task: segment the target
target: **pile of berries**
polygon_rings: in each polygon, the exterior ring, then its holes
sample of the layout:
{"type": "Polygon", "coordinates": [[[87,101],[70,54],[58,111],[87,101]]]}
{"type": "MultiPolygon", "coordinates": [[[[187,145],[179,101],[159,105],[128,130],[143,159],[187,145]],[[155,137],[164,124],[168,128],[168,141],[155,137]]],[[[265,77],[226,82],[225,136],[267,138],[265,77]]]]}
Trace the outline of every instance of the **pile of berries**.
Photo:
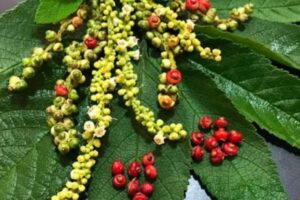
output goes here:
{"type": "Polygon", "coordinates": [[[113,176],[112,183],[115,189],[123,189],[127,186],[127,192],[129,196],[130,196],[132,200],[147,200],[149,196],[151,196],[154,190],[154,185],[149,182],[145,182],[141,186],[138,179],[141,173],[143,164],[145,177],[149,181],[154,181],[157,176],[157,170],[154,165],[155,161],[155,158],[152,152],[147,152],[149,153],[144,154],[141,160],[142,161],[142,165],[136,161],[130,163],[127,170],[128,177],[131,179],[127,185],[127,179],[125,175],[125,166],[123,162],[119,160],[114,161],[112,165],[112,172],[113,176]]]}
{"type": "Polygon", "coordinates": [[[208,116],[203,116],[199,121],[200,128],[205,131],[209,131],[214,127],[213,135],[205,139],[204,135],[201,131],[196,131],[191,134],[191,142],[193,146],[192,151],[192,156],[195,161],[201,161],[204,156],[205,152],[203,147],[204,143],[206,150],[210,152],[210,159],[211,163],[217,165],[222,163],[225,157],[233,157],[237,155],[239,149],[238,145],[240,145],[242,141],[243,137],[242,133],[235,130],[227,131],[226,128],[228,127],[229,123],[227,119],[223,117],[220,117],[214,121],[208,116]]]}

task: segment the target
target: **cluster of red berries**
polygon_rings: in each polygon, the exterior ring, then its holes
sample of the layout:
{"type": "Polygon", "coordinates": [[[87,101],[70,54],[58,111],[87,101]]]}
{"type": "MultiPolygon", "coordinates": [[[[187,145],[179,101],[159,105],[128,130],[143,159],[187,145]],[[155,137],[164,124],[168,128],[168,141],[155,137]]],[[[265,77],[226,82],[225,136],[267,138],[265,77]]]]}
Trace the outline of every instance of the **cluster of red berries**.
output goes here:
{"type": "Polygon", "coordinates": [[[186,9],[190,11],[200,11],[201,13],[205,13],[211,8],[211,4],[209,0],[186,0],[185,3],[186,9]]]}
{"type": "MultiPolygon", "coordinates": [[[[146,182],[140,185],[138,178],[140,176],[142,169],[142,165],[136,161],[129,164],[127,171],[128,175],[131,179],[127,185],[127,192],[129,196],[130,196],[132,200],[147,200],[149,196],[151,196],[154,190],[154,186],[151,182],[146,182]]],[[[112,182],[113,186],[117,189],[121,189],[125,188],[127,182],[127,178],[124,174],[125,170],[125,166],[123,162],[119,160],[115,160],[112,165],[112,171],[113,177],[112,182]]],[[[152,181],[156,179],[157,175],[157,170],[154,165],[155,161],[155,158],[152,152],[147,152],[149,153],[144,154],[141,160],[144,167],[144,173],[147,180],[152,181]]]]}
{"type": "Polygon", "coordinates": [[[223,117],[220,117],[214,121],[208,116],[203,116],[199,121],[200,128],[204,130],[211,130],[214,126],[214,134],[206,139],[205,140],[204,134],[199,131],[193,132],[191,136],[191,140],[193,147],[192,152],[192,156],[195,161],[201,161],[205,153],[203,147],[204,143],[206,150],[210,152],[210,161],[214,164],[221,164],[225,157],[233,157],[237,155],[239,149],[238,145],[242,142],[243,137],[242,133],[234,130],[228,132],[226,129],[229,124],[228,120],[223,117]]]}

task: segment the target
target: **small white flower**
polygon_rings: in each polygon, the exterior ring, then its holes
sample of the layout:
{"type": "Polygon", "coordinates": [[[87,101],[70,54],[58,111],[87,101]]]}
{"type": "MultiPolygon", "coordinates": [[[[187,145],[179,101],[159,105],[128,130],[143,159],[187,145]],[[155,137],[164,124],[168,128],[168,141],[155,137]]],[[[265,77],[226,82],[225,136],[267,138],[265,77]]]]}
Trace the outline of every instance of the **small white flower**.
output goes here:
{"type": "Polygon", "coordinates": [[[138,50],[134,51],[131,51],[131,54],[130,54],[133,59],[135,60],[139,60],[140,56],[140,51],[138,50]]]}
{"type": "Polygon", "coordinates": [[[161,134],[156,134],[155,138],[154,136],[154,141],[157,145],[161,145],[165,143],[165,137],[161,134]]]}
{"type": "Polygon", "coordinates": [[[100,108],[96,105],[91,106],[88,110],[88,114],[90,118],[90,119],[95,120],[93,119],[97,119],[100,114],[100,108]]]}
{"type": "Polygon", "coordinates": [[[118,17],[114,17],[113,19],[113,23],[116,28],[118,26],[120,21],[118,17]]]}
{"type": "Polygon", "coordinates": [[[162,7],[158,7],[160,8],[155,9],[155,13],[159,16],[165,15],[166,11],[166,9],[162,7]]]}
{"type": "Polygon", "coordinates": [[[189,29],[193,30],[195,26],[195,23],[190,19],[187,20],[187,25],[189,29]]]}
{"type": "Polygon", "coordinates": [[[90,121],[86,121],[84,124],[84,130],[88,132],[93,132],[95,130],[95,126],[94,122],[90,121]]]}
{"type": "Polygon", "coordinates": [[[126,40],[122,39],[117,42],[118,46],[120,46],[121,49],[126,49],[128,45],[128,42],[126,40]]]}
{"type": "Polygon", "coordinates": [[[138,44],[138,38],[134,36],[130,36],[128,39],[128,45],[131,49],[132,48],[138,44]]]}
{"type": "Polygon", "coordinates": [[[117,78],[113,77],[109,79],[109,90],[113,91],[116,87],[117,84],[116,79],[117,78]]]}
{"type": "Polygon", "coordinates": [[[100,138],[104,136],[106,132],[106,130],[104,126],[100,126],[102,127],[97,127],[94,132],[94,136],[100,138]]]}
{"type": "Polygon", "coordinates": [[[128,4],[125,4],[122,8],[122,13],[126,15],[130,15],[130,13],[134,11],[134,8],[128,4]]]}

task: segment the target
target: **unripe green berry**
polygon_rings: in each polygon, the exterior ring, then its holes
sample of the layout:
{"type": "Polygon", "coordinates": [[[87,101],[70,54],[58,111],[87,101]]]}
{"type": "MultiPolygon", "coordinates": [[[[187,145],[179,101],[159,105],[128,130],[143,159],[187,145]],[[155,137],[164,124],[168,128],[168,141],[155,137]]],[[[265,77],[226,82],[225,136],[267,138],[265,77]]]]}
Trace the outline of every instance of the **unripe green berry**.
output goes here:
{"type": "Polygon", "coordinates": [[[181,139],[180,138],[179,134],[175,133],[177,132],[172,132],[169,136],[168,138],[172,141],[177,140],[181,139]]]}
{"type": "Polygon", "coordinates": [[[31,67],[27,67],[23,69],[22,76],[26,79],[30,79],[34,77],[35,75],[35,70],[31,67]]]}
{"type": "Polygon", "coordinates": [[[53,126],[53,128],[55,133],[60,133],[64,131],[65,129],[64,125],[60,123],[59,123],[53,126]]]}
{"type": "MultiPolygon", "coordinates": [[[[57,134],[58,136],[56,137],[60,140],[65,140],[67,138],[68,134],[66,131],[62,131],[64,132],[55,132],[59,134],[57,134]]],[[[55,129],[55,128],[54,127],[54,129],[55,129]]]]}
{"type": "Polygon", "coordinates": [[[71,71],[70,75],[71,79],[75,81],[76,82],[80,82],[82,78],[83,75],[81,71],[77,69],[75,69],[71,71]]]}
{"type": "Polygon", "coordinates": [[[75,26],[71,24],[67,26],[67,31],[72,32],[76,31],[75,30],[75,26]]]}
{"type": "Polygon", "coordinates": [[[66,130],[68,130],[74,127],[74,122],[69,118],[65,118],[63,122],[63,125],[66,130]]]}
{"type": "Polygon", "coordinates": [[[227,25],[223,23],[221,25],[220,23],[217,27],[221,30],[226,31],[227,29],[227,25]]]}
{"type": "Polygon", "coordinates": [[[156,47],[159,48],[161,46],[162,42],[160,38],[156,37],[155,36],[152,40],[152,44],[156,47]]]}
{"type": "Polygon", "coordinates": [[[19,91],[17,90],[23,90],[27,88],[28,86],[27,82],[25,80],[21,79],[20,81],[16,83],[16,84],[15,90],[19,91]]]}
{"type": "Polygon", "coordinates": [[[64,143],[60,143],[58,147],[58,149],[62,154],[66,154],[67,153],[70,151],[70,148],[68,144],[64,143]]]}
{"type": "Polygon", "coordinates": [[[64,48],[62,43],[55,43],[53,47],[53,51],[58,52],[64,51],[63,50],[64,48]]]}
{"type": "Polygon", "coordinates": [[[169,69],[171,65],[171,61],[168,59],[163,59],[162,62],[162,67],[167,68],[165,69],[169,69]]]}
{"type": "Polygon", "coordinates": [[[65,98],[60,96],[58,96],[53,100],[53,104],[57,107],[59,108],[60,107],[65,103],[65,98]]]}
{"type": "Polygon", "coordinates": [[[46,34],[45,38],[48,42],[52,42],[56,40],[57,40],[57,35],[55,31],[48,30],[47,32],[46,30],[46,34]]]}
{"type": "Polygon", "coordinates": [[[172,94],[177,94],[178,92],[178,87],[176,86],[172,86],[169,88],[169,92],[172,94]]]}
{"type": "Polygon", "coordinates": [[[79,98],[79,96],[76,90],[74,89],[73,89],[69,92],[68,97],[74,101],[78,100],[79,98]]]}
{"type": "Polygon", "coordinates": [[[79,139],[74,137],[75,138],[71,138],[68,144],[69,144],[70,148],[72,148],[73,149],[78,147],[79,143],[79,139]]]}

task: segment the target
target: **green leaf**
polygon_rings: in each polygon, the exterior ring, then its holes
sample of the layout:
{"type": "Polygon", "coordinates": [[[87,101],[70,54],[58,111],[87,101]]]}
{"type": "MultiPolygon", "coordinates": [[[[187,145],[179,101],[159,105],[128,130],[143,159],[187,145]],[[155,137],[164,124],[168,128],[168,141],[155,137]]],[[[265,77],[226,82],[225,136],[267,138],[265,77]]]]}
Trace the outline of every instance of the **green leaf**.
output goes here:
{"type": "MultiPolygon", "coordinates": [[[[28,90],[23,93],[15,95],[9,94],[6,89],[7,80],[9,76],[21,70],[20,60],[29,54],[32,48],[40,44],[41,38],[44,34],[44,27],[38,26],[33,23],[33,11],[35,10],[36,0],[28,0],[15,10],[8,13],[0,19],[0,79],[0,195],[0,199],[48,199],[60,189],[69,176],[70,168],[70,159],[58,156],[52,143],[45,117],[44,109],[49,105],[52,99],[52,91],[55,80],[64,76],[65,70],[54,62],[49,63],[33,81],[28,90]]],[[[140,85],[142,89],[141,100],[155,110],[161,118],[165,119],[169,122],[182,122],[189,131],[195,130],[198,118],[206,113],[214,117],[222,115],[229,118],[233,128],[244,131],[245,141],[241,148],[242,159],[238,157],[231,162],[227,161],[219,167],[213,167],[206,161],[199,164],[193,164],[193,168],[211,193],[217,198],[225,200],[244,194],[248,199],[261,199],[272,193],[282,199],[287,199],[280,183],[276,169],[266,145],[261,137],[257,136],[251,125],[241,116],[237,112],[232,105],[216,87],[210,79],[197,69],[187,67],[182,69],[185,80],[181,87],[181,100],[176,110],[168,112],[160,112],[156,104],[156,97],[155,93],[160,60],[156,59],[158,55],[153,49],[149,49],[143,42],[141,48],[143,58],[137,65],[137,72],[140,78],[140,85]],[[231,164],[240,168],[239,173],[231,174],[231,179],[227,178],[228,172],[225,167],[231,164]],[[225,183],[230,194],[223,194],[221,190],[217,190],[216,185],[221,186],[218,182],[225,183]],[[253,176],[244,173],[255,171],[261,176],[253,183],[253,176]],[[258,148],[261,154],[252,161],[253,157],[249,156],[250,161],[245,159],[245,155],[258,155],[258,148]],[[211,179],[210,173],[216,174],[215,179],[211,179]],[[251,193],[257,192],[256,198],[251,193]],[[241,182],[240,188],[235,186],[241,182]]],[[[166,200],[183,199],[191,166],[189,139],[175,144],[169,143],[161,147],[154,146],[150,136],[132,118],[132,113],[120,106],[120,102],[114,102],[112,107],[115,120],[107,136],[104,140],[99,159],[90,183],[88,199],[127,199],[126,191],[120,192],[113,189],[111,185],[111,175],[110,166],[113,160],[119,158],[127,162],[138,158],[146,151],[153,150],[157,157],[156,165],[160,176],[156,181],[156,190],[152,199],[166,200]]],[[[84,103],[80,105],[80,110],[87,110],[84,103]]],[[[81,115],[77,118],[81,120],[85,116],[81,115]]],[[[179,66],[187,66],[184,62],[179,66]]]]}
{"type": "Polygon", "coordinates": [[[238,42],[250,47],[258,53],[263,54],[269,58],[278,62],[284,65],[292,67],[296,69],[300,69],[300,28],[295,25],[291,25],[274,22],[267,21],[255,18],[253,18],[248,22],[246,23],[237,30],[232,33],[228,32],[224,32],[210,26],[197,26],[195,30],[199,33],[204,33],[210,36],[219,38],[223,38],[231,40],[234,42],[238,42]]]}
{"type": "Polygon", "coordinates": [[[196,55],[186,59],[188,63],[206,73],[210,74],[213,79],[220,89],[225,92],[239,111],[249,120],[258,123],[261,127],[266,129],[278,137],[284,140],[293,146],[300,148],[300,115],[299,111],[300,103],[300,80],[284,71],[274,68],[266,58],[251,51],[247,48],[239,47],[223,40],[217,40],[207,44],[209,45],[221,47],[223,55],[223,60],[219,63],[208,62],[200,60],[196,55]]]}
{"type": "Polygon", "coordinates": [[[83,0],[40,0],[40,3],[38,8],[36,12],[35,19],[36,22],[41,24],[56,23],[63,19],[67,17],[76,11],[81,4],[83,0]]]}
{"type": "Polygon", "coordinates": [[[53,86],[56,78],[60,77],[65,72],[53,67],[40,74],[40,77],[34,80],[36,85],[25,93],[14,95],[7,92],[7,78],[22,68],[20,63],[22,58],[30,53],[31,49],[35,46],[40,44],[40,40],[39,36],[44,34],[44,29],[32,23],[34,19],[33,15],[36,7],[36,0],[29,0],[13,10],[1,17],[0,22],[0,85],[0,189],[0,199],[4,200],[13,199],[47,199],[59,189],[67,179],[70,170],[69,159],[59,157],[52,142],[49,132],[49,128],[46,123],[45,108],[51,103],[53,86]]]}
{"type": "MultiPolygon", "coordinates": [[[[175,111],[165,112],[158,114],[169,121],[181,121],[189,131],[198,130],[197,123],[200,116],[209,114],[213,117],[224,116],[228,118],[232,123],[231,127],[244,132],[245,140],[241,147],[239,156],[231,161],[227,160],[220,166],[212,166],[208,160],[208,154],[203,161],[198,164],[194,163],[193,168],[210,193],[218,199],[226,200],[229,199],[247,199],[251,200],[264,199],[270,199],[275,196],[281,199],[287,199],[279,180],[276,169],[267,146],[263,139],[255,133],[255,129],[241,116],[237,112],[229,101],[215,86],[210,79],[197,69],[188,67],[185,62],[180,62],[181,69],[185,78],[181,85],[180,92],[181,100],[175,111]]],[[[110,166],[114,159],[122,159],[127,164],[134,159],[138,159],[141,154],[149,150],[154,150],[157,156],[157,164],[159,177],[155,185],[156,189],[153,198],[163,200],[184,199],[182,197],[188,175],[185,170],[190,167],[186,160],[189,160],[190,155],[185,143],[173,144],[168,144],[161,147],[155,147],[150,143],[150,139],[141,127],[135,125],[134,119],[130,118],[133,114],[122,109],[118,108],[114,113],[114,117],[118,119],[110,130],[108,135],[103,143],[103,155],[96,167],[90,187],[89,195],[89,199],[98,199],[100,195],[105,199],[122,199],[126,198],[126,192],[112,189],[111,184],[110,166]]],[[[156,98],[153,92],[156,91],[157,77],[160,73],[159,68],[160,64],[159,55],[156,50],[146,46],[142,41],[141,49],[142,57],[139,63],[136,67],[142,89],[141,97],[144,103],[157,111],[156,98]]]]}
{"type": "Polygon", "coordinates": [[[211,0],[212,6],[218,9],[218,13],[219,13],[226,16],[231,9],[234,8],[242,6],[245,4],[250,2],[254,4],[255,7],[253,15],[254,16],[262,19],[288,23],[291,22],[295,22],[300,21],[300,14],[299,16],[300,8],[300,2],[297,0],[267,0],[263,1],[259,0],[221,0],[223,1],[217,0],[211,0]]]}

